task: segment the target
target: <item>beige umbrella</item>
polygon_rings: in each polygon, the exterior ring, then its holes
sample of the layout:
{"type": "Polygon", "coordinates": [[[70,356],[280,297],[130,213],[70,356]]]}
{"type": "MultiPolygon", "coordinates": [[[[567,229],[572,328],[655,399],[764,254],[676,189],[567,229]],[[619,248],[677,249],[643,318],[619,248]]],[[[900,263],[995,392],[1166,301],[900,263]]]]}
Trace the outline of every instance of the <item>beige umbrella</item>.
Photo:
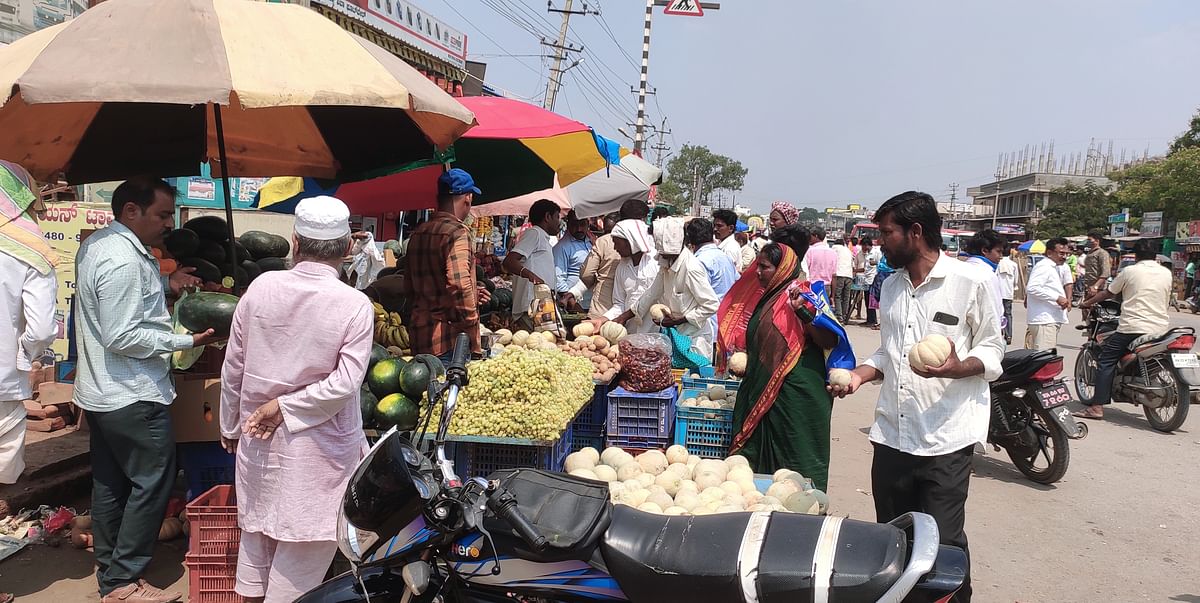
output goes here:
{"type": "Polygon", "coordinates": [[[402,60],[306,8],[296,5],[230,0],[108,0],[66,23],[31,34],[0,51],[0,157],[22,164],[41,180],[64,178],[73,183],[121,179],[140,172],[172,177],[195,174],[201,162],[212,161],[214,176],[307,176],[354,180],[381,168],[431,157],[434,148],[445,148],[476,122],[472,113],[402,60]]]}

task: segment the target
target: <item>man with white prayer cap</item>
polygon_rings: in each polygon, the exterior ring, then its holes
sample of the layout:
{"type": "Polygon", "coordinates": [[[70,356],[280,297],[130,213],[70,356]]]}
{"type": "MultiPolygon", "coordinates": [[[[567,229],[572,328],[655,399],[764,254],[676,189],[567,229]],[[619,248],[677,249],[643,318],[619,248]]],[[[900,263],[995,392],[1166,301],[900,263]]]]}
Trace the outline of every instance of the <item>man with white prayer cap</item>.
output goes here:
{"type": "Polygon", "coordinates": [[[655,304],[662,304],[670,307],[670,313],[658,323],[665,328],[675,327],[679,334],[691,338],[693,352],[709,360],[713,357],[714,331],[710,319],[718,311],[719,301],[709,281],[707,272],[703,265],[685,245],[685,218],[669,217],[656,221],[654,225],[654,242],[661,267],[657,277],[648,291],[638,301],[634,311],[646,321],[650,321],[650,308],[655,304]]]}
{"type": "Polygon", "coordinates": [[[257,278],[239,301],[234,316],[222,374],[221,417],[222,445],[236,456],[236,490],[241,535],[235,589],[248,602],[292,602],[322,581],[336,550],[338,508],[348,479],[368,447],[363,434],[359,395],[372,347],[373,308],[366,295],[339,280],[339,269],[352,244],[348,208],[337,198],[322,196],[302,200],[295,209],[294,264],[291,270],[268,272],[257,278]]]}

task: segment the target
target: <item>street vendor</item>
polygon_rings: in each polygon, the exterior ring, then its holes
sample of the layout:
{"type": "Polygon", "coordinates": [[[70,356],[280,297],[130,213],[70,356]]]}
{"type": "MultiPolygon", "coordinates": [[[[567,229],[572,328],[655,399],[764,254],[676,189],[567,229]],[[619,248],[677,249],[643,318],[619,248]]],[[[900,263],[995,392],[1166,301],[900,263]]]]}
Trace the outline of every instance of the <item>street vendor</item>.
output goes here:
{"type": "Polygon", "coordinates": [[[561,225],[561,210],[555,202],[543,198],[532,205],[528,214],[530,226],[506,256],[502,265],[503,269],[514,276],[513,291],[513,316],[520,328],[531,330],[535,327],[529,313],[529,307],[535,296],[534,286],[546,284],[554,290],[556,279],[553,246],[550,237],[558,235],[561,225]]]}
{"type": "Polygon", "coordinates": [[[564,306],[573,311],[582,311],[581,305],[585,305],[589,300],[586,295],[577,296],[570,292],[580,281],[580,272],[593,246],[587,231],[587,221],[579,219],[573,210],[566,215],[566,230],[564,236],[552,247],[556,278],[556,290],[562,295],[564,306]]]}
{"type": "Polygon", "coordinates": [[[590,318],[602,317],[612,304],[612,299],[615,270],[622,257],[615,250],[612,232],[619,219],[618,214],[609,214],[603,218],[603,234],[597,238],[580,269],[578,282],[568,292],[576,298],[582,298],[586,293],[590,293],[590,302],[588,306],[588,313],[590,318]]]}
{"type": "Polygon", "coordinates": [[[658,275],[648,291],[638,301],[634,312],[646,321],[650,320],[650,308],[657,303],[670,307],[670,313],[658,323],[665,329],[675,329],[677,333],[691,340],[690,351],[710,361],[713,356],[714,330],[710,319],[718,312],[719,301],[710,283],[705,267],[685,245],[685,219],[677,217],[661,218],[655,223],[654,242],[659,257],[660,269],[658,275]]]}
{"type": "Polygon", "coordinates": [[[438,208],[431,218],[417,227],[408,242],[404,261],[405,275],[399,284],[402,294],[412,299],[412,311],[409,330],[414,354],[434,354],[448,363],[457,333],[468,333],[474,355],[481,356],[479,305],[469,230],[463,221],[469,214],[474,195],[481,193],[470,174],[458,167],[441,174],[438,180],[438,208]]]}
{"type": "Polygon", "coordinates": [[[373,308],[365,295],[338,281],[338,269],[352,242],[347,205],[335,198],[323,196],[303,200],[296,206],[293,242],[295,265],[291,270],[266,273],[258,278],[240,300],[235,310],[222,375],[220,418],[222,446],[236,457],[236,485],[240,538],[235,591],[249,602],[288,603],[320,584],[337,549],[337,519],[340,495],[366,448],[358,396],[372,348],[373,308]]]}

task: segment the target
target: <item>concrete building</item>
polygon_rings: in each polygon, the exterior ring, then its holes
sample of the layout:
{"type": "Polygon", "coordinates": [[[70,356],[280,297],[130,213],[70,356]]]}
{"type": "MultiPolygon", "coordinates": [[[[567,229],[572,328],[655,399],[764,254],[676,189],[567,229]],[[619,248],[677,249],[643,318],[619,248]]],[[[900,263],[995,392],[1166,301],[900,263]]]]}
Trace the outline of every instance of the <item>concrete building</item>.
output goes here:
{"type": "Polygon", "coordinates": [[[87,7],[86,0],[0,0],[0,44],[9,44],[30,33],[70,20],[84,11],[87,7]]]}

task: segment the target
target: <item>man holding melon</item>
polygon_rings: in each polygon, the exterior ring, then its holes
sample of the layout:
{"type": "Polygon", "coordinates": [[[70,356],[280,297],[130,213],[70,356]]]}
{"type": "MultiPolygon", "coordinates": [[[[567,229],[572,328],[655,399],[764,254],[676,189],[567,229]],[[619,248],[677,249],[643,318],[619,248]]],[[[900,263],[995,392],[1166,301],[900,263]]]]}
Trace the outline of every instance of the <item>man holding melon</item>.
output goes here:
{"type": "MultiPolygon", "coordinates": [[[[927,194],[909,190],[888,200],[877,210],[873,221],[879,225],[881,247],[889,263],[898,269],[884,284],[880,298],[881,346],[872,357],[851,372],[849,383],[829,386],[832,393],[840,397],[855,393],[863,383],[883,380],[870,437],[873,446],[872,487],[878,522],[886,522],[913,510],[935,517],[943,543],[967,549],[965,511],[974,445],[986,440],[989,418],[989,382],[1002,374],[1001,362],[1006,347],[988,281],[992,275],[941,253],[941,221],[935,201],[927,194]]],[[[970,601],[971,591],[969,577],[953,601],[970,601]]]]}
{"type": "Polygon", "coordinates": [[[339,281],[339,269],[351,243],[348,208],[332,196],[304,199],[295,207],[294,268],[262,274],[241,298],[235,310],[222,375],[220,424],[223,446],[236,455],[236,482],[240,541],[235,591],[249,602],[291,602],[321,582],[335,552],[339,495],[366,449],[359,397],[372,347],[374,309],[365,294],[339,281]]]}

